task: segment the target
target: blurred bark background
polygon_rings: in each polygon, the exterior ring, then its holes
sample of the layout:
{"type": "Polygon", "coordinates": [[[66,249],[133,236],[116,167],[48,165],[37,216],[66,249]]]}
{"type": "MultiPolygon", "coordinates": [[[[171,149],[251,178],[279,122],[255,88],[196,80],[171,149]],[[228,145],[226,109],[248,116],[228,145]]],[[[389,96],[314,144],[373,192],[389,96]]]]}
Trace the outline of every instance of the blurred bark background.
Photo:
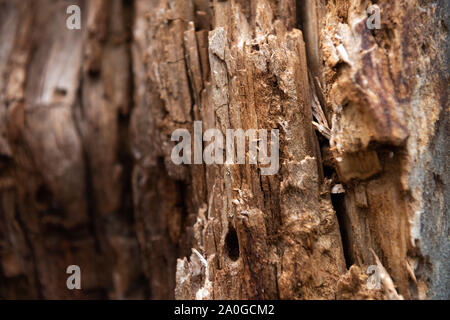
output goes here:
{"type": "Polygon", "coordinates": [[[163,299],[420,299],[449,297],[448,187],[448,75],[448,1],[282,0],[73,0],[0,0],[0,298],[163,299]],[[274,176],[262,176],[257,165],[203,165],[175,166],[171,160],[171,134],[177,127],[192,130],[193,120],[203,120],[203,129],[217,128],[224,132],[227,128],[280,129],[280,171],[274,176]],[[81,6],[82,30],[66,29],[67,7],[73,3],[81,6]],[[80,266],[82,290],[66,289],[66,267],[73,264],[80,266]],[[368,289],[366,269],[375,264],[385,273],[380,289],[368,289]],[[381,29],[367,29],[368,7],[375,3],[380,9],[381,29]]]}

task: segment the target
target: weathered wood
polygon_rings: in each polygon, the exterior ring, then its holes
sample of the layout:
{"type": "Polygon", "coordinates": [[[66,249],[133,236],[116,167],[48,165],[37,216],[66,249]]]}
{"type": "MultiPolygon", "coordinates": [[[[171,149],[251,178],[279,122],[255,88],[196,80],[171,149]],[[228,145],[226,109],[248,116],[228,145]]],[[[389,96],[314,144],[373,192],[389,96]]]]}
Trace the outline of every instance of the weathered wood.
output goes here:
{"type": "Polygon", "coordinates": [[[222,0],[85,0],[71,1],[82,9],[82,30],[66,29],[66,0],[0,0],[0,298],[304,299],[404,299],[448,298],[448,117],[448,2],[377,0],[382,28],[370,30],[367,25],[369,1],[222,0]],[[171,160],[173,130],[184,128],[193,134],[194,121],[201,121],[203,130],[252,129],[279,129],[279,171],[274,175],[262,175],[262,164],[207,164],[177,165],[171,160]],[[74,264],[82,267],[82,291],[66,289],[66,266],[74,264]],[[376,266],[384,275],[379,289],[369,289],[367,267],[376,266]]]}

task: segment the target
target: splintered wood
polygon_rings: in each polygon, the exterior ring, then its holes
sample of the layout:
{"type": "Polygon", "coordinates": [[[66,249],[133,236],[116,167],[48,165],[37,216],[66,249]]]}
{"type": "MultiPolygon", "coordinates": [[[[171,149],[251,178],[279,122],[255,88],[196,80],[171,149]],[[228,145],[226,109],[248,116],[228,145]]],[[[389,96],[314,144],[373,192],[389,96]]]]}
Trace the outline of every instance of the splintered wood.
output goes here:
{"type": "Polygon", "coordinates": [[[0,0],[0,298],[90,299],[94,298],[131,299],[400,299],[449,298],[448,191],[448,56],[449,1],[281,0],[73,0],[69,5],[80,7],[81,28],[66,28],[67,0],[0,0]],[[196,136],[192,145],[191,164],[176,164],[171,157],[176,143],[171,136],[177,129],[194,136],[197,128],[201,134],[215,128],[214,143],[228,132],[262,130],[277,132],[279,159],[276,174],[264,175],[267,162],[261,163],[261,154],[270,155],[275,140],[247,135],[241,154],[256,158],[243,164],[203,162],[208,140],[196,136]],[[80,266],[83,290],[68,290],[66,269],[70,265],[80,266]],[[247,151],[247,140],[258,152],[247,151]]]}

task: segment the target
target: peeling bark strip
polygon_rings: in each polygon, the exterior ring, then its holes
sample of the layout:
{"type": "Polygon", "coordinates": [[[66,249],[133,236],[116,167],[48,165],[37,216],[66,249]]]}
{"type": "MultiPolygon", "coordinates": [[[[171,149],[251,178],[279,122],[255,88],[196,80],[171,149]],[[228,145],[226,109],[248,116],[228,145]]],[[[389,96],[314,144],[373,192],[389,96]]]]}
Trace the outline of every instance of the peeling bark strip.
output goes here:
{"type": "MultiPolygon", "coordinates": [[[[67,28],[68,2],[63,0],[0,0],[0,298],[274,299],[408,299],[449,298],[448,183],[448,34],[449,1],[279,0],[80,0],[69,3],[80,7],[81,27],[67,28]],[[223,137],[237,130],[279,130],[279,169],[275,175],[264,175],[260,165],[247,161],[205,164],[195,151],[190,164],[175,164],[170,157],[176,143],[170,139],[177,128],[195,137],[196,130],[218,129],[223,137]],[[80,266],[81,290],[68,290],[66,268],[80,266]],[[380,21],[374,21],[372,8],[378,9],[380,21]]],[[[202,139],[193,139],[190,148],[205,149],[202,139]]],[[[250,143],[244,150],[247,157],[252,155],[250,143]]],[[[238,140],[235,155],[240,157],[238,140]]]]}

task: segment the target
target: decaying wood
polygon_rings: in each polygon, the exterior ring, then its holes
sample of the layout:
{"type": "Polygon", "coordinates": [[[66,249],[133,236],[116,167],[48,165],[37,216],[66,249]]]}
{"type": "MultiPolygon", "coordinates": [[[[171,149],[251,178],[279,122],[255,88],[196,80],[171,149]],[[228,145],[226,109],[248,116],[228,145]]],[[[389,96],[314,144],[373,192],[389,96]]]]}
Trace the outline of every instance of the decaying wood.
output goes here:
{"type": "Polygon", "coordinates": [[[376,1],[381,16],[381,28],[372,30],[366,26],[370,1],[278,0],[77,0],[82,13],[82,30],[67,30],[65,0],[0,0],[0,296],[5,298],[300,299],[404,299],[449,298],[448,193],[448,53],[447,26],[449,7],[447,1],[376,1]],[[194,121],[202,121],[203,130],[216,128],[225,133],[226,129],[279,129],[280,169],[276,175],[261,175],[262,165],[207,164],[175,165],[171,159],[173,130],[184,127],[192,133],[194,121]],[[78,264],[82,271],[82,291],[66,289],[66,266],[78,264]],[[381,288],[369,289],[367,269],[371,264],[378,267],[382,275],[381,288]]]}

